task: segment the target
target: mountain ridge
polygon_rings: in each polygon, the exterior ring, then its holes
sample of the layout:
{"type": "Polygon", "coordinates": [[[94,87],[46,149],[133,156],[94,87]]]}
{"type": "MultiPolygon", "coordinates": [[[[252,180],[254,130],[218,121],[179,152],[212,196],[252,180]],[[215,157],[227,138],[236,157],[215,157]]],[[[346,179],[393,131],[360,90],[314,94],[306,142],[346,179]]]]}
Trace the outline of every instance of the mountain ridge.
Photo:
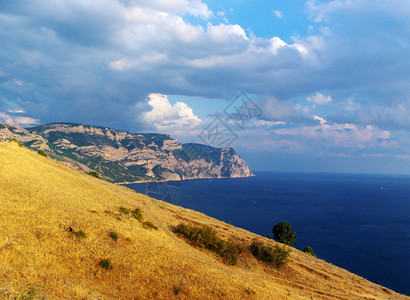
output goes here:
{"type": "Polygon", "coordinates": [[[205,145],[192,143],[182,144],[168,135],[159,133],[131,133],[127,131],[113,129],[108,127],[66,122],[52,123],[28,128],[24,128],[0,122],[0,130],[5,130],[8,137],[17,139],[26,146],[34,150],[43,150],[50,156],[85,172],[96,171],[105,179],[112,182],[119,183],[177,180],[204,178],[225,178],[248,177],[253,175],[246,163],[236,152],[233,148],[215,148],[205,145]]]}

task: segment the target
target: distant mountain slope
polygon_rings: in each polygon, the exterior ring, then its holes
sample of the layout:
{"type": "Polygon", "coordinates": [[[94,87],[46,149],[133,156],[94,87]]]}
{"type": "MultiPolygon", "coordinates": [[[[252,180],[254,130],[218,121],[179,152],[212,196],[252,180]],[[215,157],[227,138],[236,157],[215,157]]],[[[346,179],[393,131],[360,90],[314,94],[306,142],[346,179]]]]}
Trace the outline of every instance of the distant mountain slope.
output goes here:
{"type": "Polygon", "coordinates": [[[92,177],[12,143],[0,143],[0,299],[213,299],[344,299],[348,300],[391,299],[410,299],[296,249],[292,249],[288,264],[281,269],[276,269],[256,259],[247,251],[238,254],[237,266],[228,266],[213,252],[191,245],[174,233],[172,229],[182,223],[208,226],[214,229],[224,241],[236,241],[248,249],[254,238],[276,246],[275,242],[194,211],[159,201],[137,193],[132,190],[92,177]],[[125,211],[139,208],[142,218],[138,220],[125,211]],[[143,222],[150,222],[158,228],[146,227],[143,222]]]}
{"type": "Polygon", "coordinates": [[[0,123],[0,130],[5,130],[9,138],[16,138],[26,146],[35,149],[45,150],[50,156],[68,163],[72,166],[87,172],[95,170],[106,179],[115,182],[126,182],[160,180],[179,180],[184,179],[245,177],[252,176],[252,173],[244,160],[231,148],[214,148],[198,144],[188,144],[182,145],[175,140],[164,134],[148,133],[131,133],[104,127],[80,124],[64,123],[49,124],[25,129],[12,125],[0,123]]]}

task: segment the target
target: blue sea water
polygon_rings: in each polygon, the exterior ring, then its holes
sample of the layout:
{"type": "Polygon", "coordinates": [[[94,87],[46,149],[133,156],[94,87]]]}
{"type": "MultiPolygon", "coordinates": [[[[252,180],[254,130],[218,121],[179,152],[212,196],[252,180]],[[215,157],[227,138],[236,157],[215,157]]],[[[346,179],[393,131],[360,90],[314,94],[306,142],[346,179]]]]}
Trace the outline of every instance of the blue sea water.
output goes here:
{"type": "MultiPolygon", "coordinates": [[[[290,222],[297,235],[296,248],[301,250],[309,244],[319,258],[401,293],[410,295],[410,176],[376,175],[281,173],[257,172],[255,177],[248,178],[183,181],[174,185],[160,184],[156,196],[160,199],[165,197],[168,190],[163,187],[171,187],[173,195],[165,199],[176,201],[177,205],[199,211],[226,222],[264,236],[271,232],[274,225],[284,220],[290,222]]],[[[154,191],[145,184],[132,184],[127,186],[139,192],[154,191]]]]}

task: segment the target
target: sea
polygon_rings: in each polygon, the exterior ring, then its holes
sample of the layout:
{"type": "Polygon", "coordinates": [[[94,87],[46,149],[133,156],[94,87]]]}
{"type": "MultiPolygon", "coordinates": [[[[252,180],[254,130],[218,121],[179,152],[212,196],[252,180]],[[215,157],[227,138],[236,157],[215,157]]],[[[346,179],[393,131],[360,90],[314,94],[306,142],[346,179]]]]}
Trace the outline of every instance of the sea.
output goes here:
{"type": "Polygon", "coordinates": [[[308,245],[312,247],[317,257],[400,293],[410,296],[410,176],[397,175],[328,174],[256,172],[256,177],[227,179],[208,179],[142,184],[129,184],[125,186],[137,191],[174,204],[201,212],[230,224],[264,236],[272,233],[273,226],[282,221],[289,221],[297,237],[295,248],[302,250],[308,245]]]}

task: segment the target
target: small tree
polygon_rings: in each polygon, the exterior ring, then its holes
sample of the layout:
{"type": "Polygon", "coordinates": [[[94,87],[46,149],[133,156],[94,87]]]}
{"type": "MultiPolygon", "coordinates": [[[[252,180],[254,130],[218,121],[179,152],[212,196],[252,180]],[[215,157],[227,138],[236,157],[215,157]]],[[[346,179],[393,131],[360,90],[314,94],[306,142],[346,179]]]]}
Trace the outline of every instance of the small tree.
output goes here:
{"type": "Polygon", "coordinates": [[[273,233],[273,239],[277,241],[286,245],[291,246],[295,244],[296,234],[295,232],[292,232],[292,228],[290,223],[286,221],[284,221],[274,226],[272,231],[273,233]]]}
{"type": "Polygon", "coordinates": [[[303,251],[304,252],[310,254],[314,257],[316,257],[316,256],[313,250],[310,246],[306,246],[303,251]]]}
{"type": "Polygon", "coordinates": [[[91,171],[90,173],[89,171],[89,175],[94,177],[99,178],[99,173],[95,171],[91,171]]]}
{"type": "Polygon", "coordinates": [[[39,149],[38,154],[45,157],[49,157],[48,156],[45,152],[46,151],[40,150],[39,149]]]}

